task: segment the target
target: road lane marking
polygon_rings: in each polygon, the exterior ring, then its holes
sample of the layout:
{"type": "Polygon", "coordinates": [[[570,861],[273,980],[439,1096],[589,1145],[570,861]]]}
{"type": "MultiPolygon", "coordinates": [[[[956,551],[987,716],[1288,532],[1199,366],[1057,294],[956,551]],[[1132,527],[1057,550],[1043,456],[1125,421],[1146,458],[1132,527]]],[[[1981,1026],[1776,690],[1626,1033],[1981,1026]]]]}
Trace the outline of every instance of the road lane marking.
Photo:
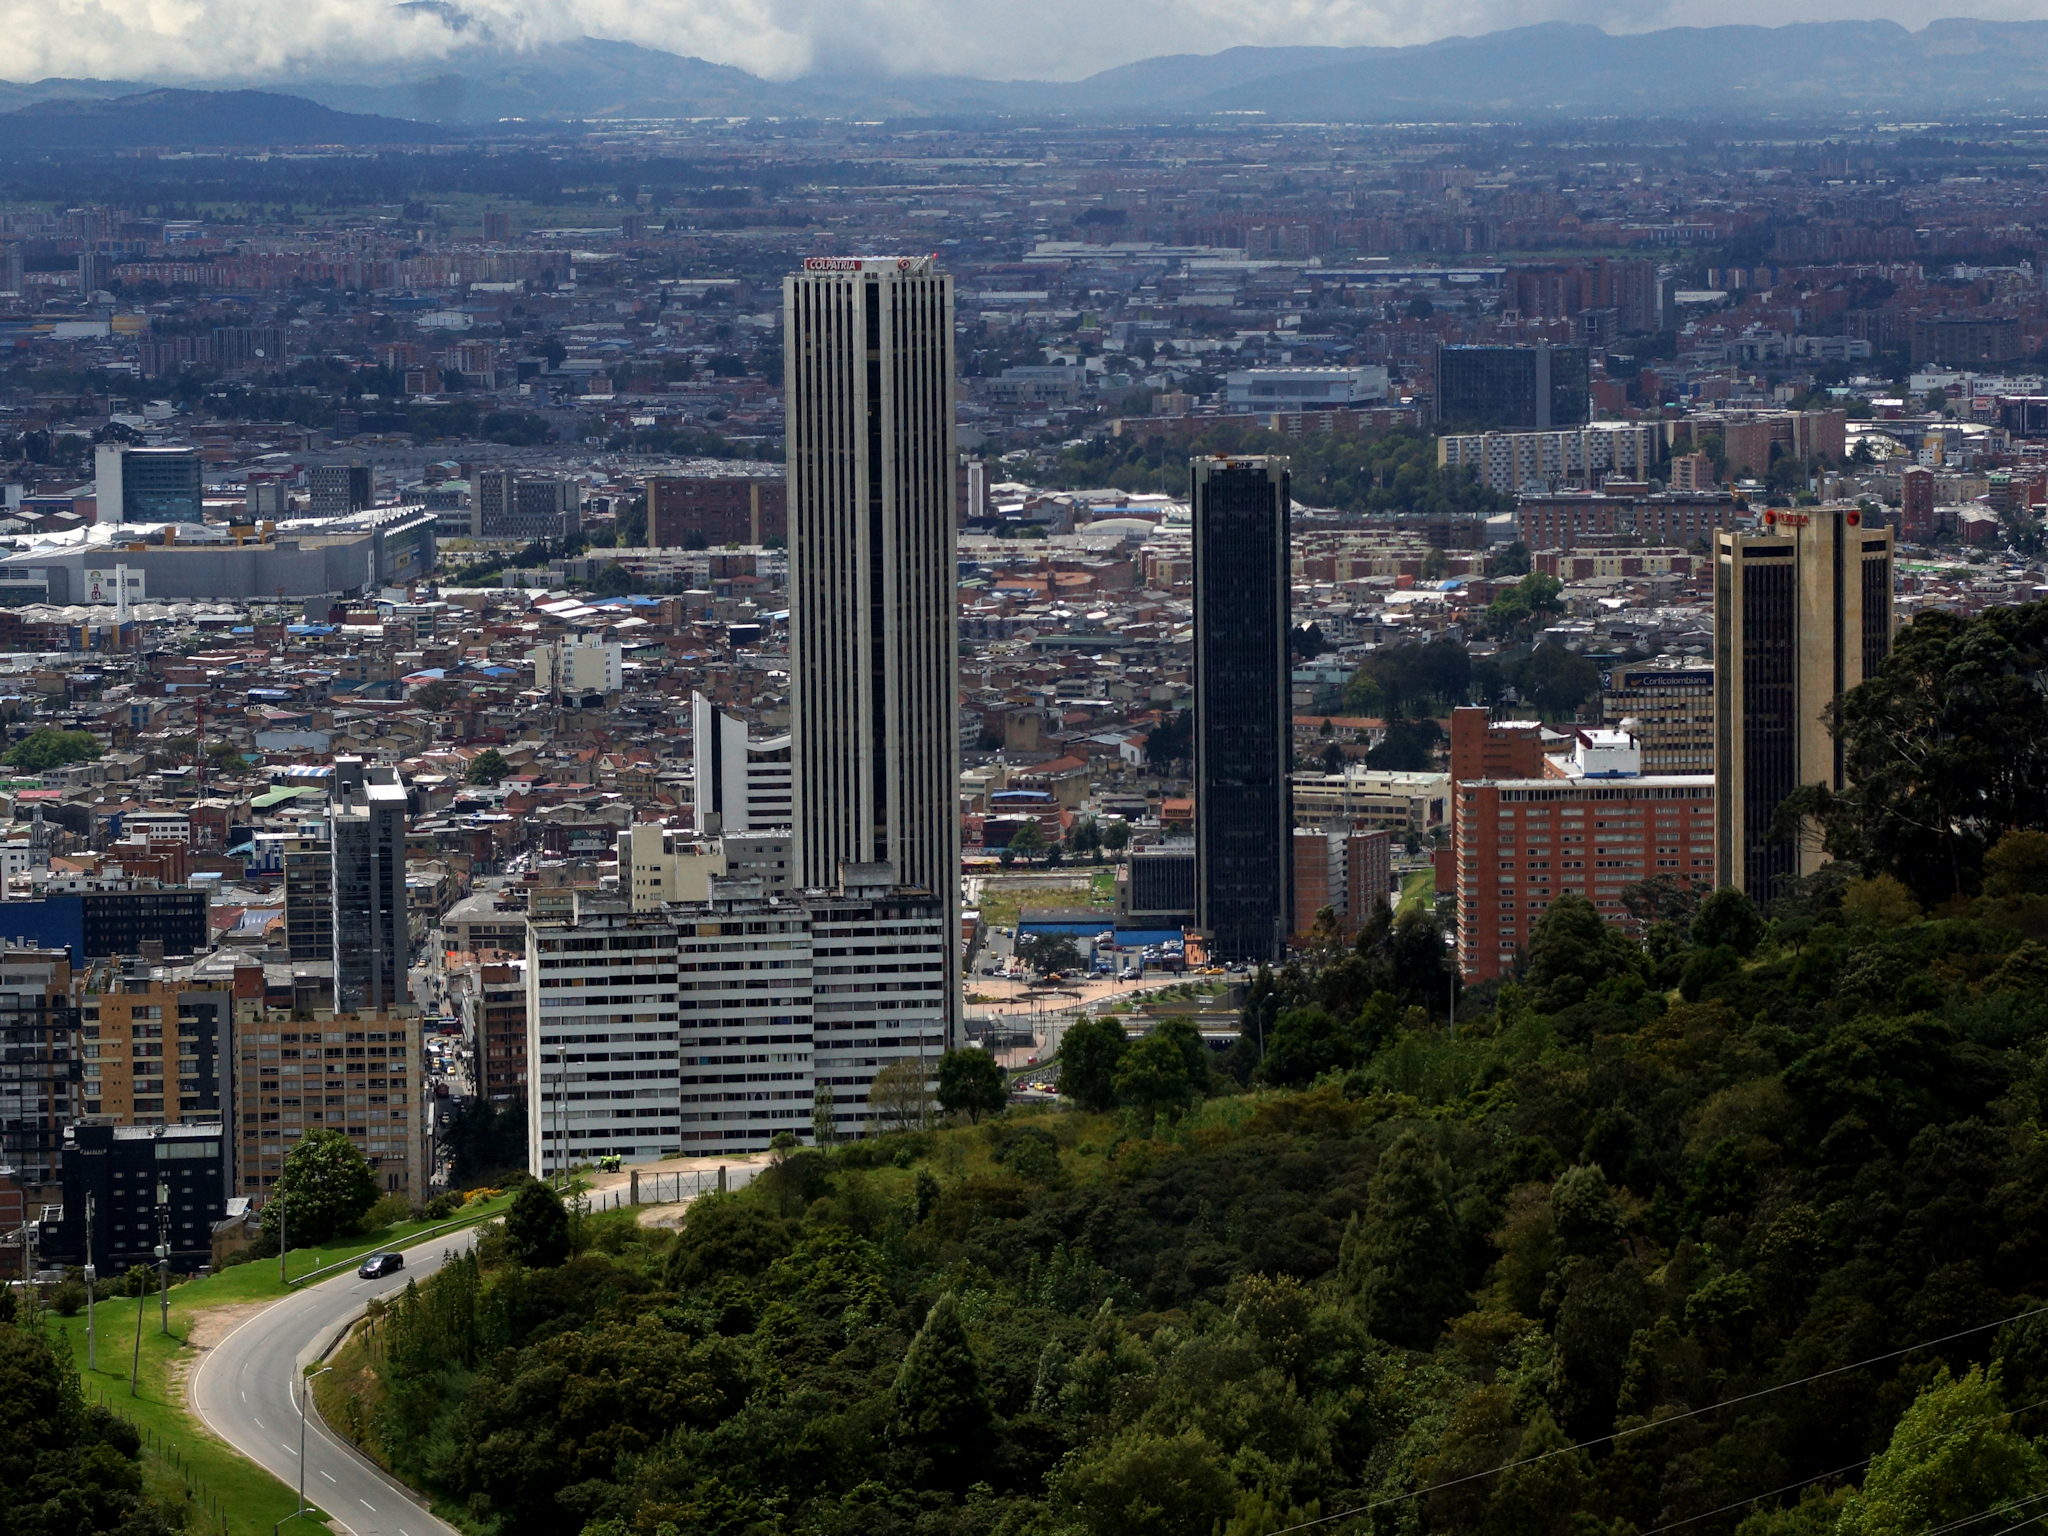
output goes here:
{"type": "Polygon", "coordinates": [[[358,1502],[362,1504],[365,1508],[375,1512],[375,1506],[369,1504],[367,1500],[359,1498],[358,1502]]]}
{"type": "Polygon", "coordinates": [[[338,1480],[334,1478],[332,1474],[326,1473],[323,1468],[320,1474],[332,1483],[336,1483],[338,1480]]]}
{"type": "Polygon", "coordinates": [[[259,1428],[267,1428],[261,1419],[252,1415],[252,1419],[259,1428]]]}
{"type": "Polygon", "coordinates": [[[299,1453],[292,1447],[288,1444],[283,1442],[279,1442],[282,1448],[286,1450],[288,1454],[291,1454],[297,1457],[299,1453]]]}

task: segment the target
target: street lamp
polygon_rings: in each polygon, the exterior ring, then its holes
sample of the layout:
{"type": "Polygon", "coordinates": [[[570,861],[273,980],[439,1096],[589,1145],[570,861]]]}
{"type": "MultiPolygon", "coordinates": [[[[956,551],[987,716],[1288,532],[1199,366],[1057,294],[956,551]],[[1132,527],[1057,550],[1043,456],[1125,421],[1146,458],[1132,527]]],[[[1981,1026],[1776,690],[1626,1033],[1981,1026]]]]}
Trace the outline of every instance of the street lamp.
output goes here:
{"type": "MultiPolygon", "coordinates": [[[[335,1369],[331,1366],[307,1374],[301,1379],[298,1392],[301,1417],[301,1431],[299,1453],[298,1507],[292,1516],[285,1519],[297,1518],[308,1513],[305,1497],[305,1459],[307,1400],[310,1394],[310,1383],[320,1375],[335,1369]]],[[[273,1526],[274,1536],[285,1521],[281,1520],[273,1526]]]]}
{"type": "Polygon", "coordinates": [[[96,1297],[96,1270],[93,1260],[93,1226],[96,1210],[94,1197],[88,1193],[85,1203],[86,1260],[84,1272],[87,1291],[88,1333],[88,1370],[96,1370],[96,1337],[94,1312],[96,1297]]]}
{"type": "Polygon", "coordinates": [[[170,1192],[167,1179],[160,1178],[157,1186],[158,1242],[156,1249],[160,1273],[160,1331],[168,1337],[167,1295],[168,1291],[168,1262],[170,1254],[170,1192]]]}

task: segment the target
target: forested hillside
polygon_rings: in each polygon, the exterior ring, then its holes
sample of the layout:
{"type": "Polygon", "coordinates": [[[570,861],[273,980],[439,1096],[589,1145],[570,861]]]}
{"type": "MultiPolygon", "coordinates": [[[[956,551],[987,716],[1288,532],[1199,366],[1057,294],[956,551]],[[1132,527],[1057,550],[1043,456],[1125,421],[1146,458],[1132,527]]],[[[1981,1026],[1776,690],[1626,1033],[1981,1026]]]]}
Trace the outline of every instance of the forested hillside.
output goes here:
{"type": "Polygon", "coordinates": [[[1272,1054],[1238,1053],[1196,1104],[1167,1044],[1144,1049],[1099,1026],[1078,1036],[1076,1078],[1102,1109],[1022,1116],[821,1152],[795,1149],[747,1195],[701,1203],[675,1238],[615,1219],[567,1220],[537,1186],[482,1254],[421,1285],[344,1358],[353,1406],[331,1403],[378,1453],[490,1532],[685,1533],[1268,1533],[1324,1517],[1323,1529],[1585,1536],[1669,1531],[1921,1536],[2018,1531],[2048,1495],[2048,1466],[2030,1437],[2048,1425],[2048,1144],[2042,1139],[2048,871],[2038,834],[2018,834],[1987,856],[1990,891],[1925,915],[1895,879],[1818,879],[1766,919],[1730,892],[1689,915],[1678,902],[1638,945],[1568,898],[1545,915],[1520,980],[1463,1003],[1451,1034],[1433,923],[1412,917],[1261,984],[1250,1023],[1272,1054]]]}

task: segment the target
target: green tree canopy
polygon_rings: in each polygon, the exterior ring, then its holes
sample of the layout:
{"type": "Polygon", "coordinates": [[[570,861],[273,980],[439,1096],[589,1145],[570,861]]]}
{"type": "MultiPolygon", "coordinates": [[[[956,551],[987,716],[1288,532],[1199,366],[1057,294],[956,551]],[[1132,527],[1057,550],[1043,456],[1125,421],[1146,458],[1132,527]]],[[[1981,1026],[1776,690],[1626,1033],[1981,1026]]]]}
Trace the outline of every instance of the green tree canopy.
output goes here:
{"type": "Polygon", "coordinates": [[[1553,575],[1532,571],[1520,578],[1514,586],[1495,598],[1486,609],[1486,621],[1489,632],[1497,636],[1503,636],[1549,623],[1563,613],[1562,583],[1553,575]]]}
{"type": "Polygon", "coordinates": [[[977,1123],[983,1114],[1000,1114],[1008,1103],[1008,1079],[1000,1066],[985,1049],[963,1048],[946,1052],[941,1058],[937,1076],[937,1096],[942,1107],[949,1113],[965,1112],[971,1123],[977,1123]]]}
{"type": "Polygon", "coordinates": [[[570,1250],[570,1230],[568,1214],[559,1194],[550,1184],[531,1179],[520,1187],[505,1217],[505,1239],[508,1252],[515,1261],[530,1268],[540,1269],[558,1267],[568,1258],[570,1250]]]}
{"type": "Polygon", "coordinates": [[[510,766],[502,755],[494,748],[488,748],[471,761],[465,772],[465,781],[470,784],[495,786],[510,774],[510,766]]]}
{"type": "Polygon", "coordinates": [[[1125,1052],[1113,1075],[1117,1098],[1152,1115],[1177,1112],[1204,1095],[1209,1079],[1208,1053],[1197,1028],[1190,1019],[1176,1017],[1160,1021],[1125,1052]]]}
{"type": "Polygon", "coordinates": [[[665,1264],[668,1284],[694,1287],[727,1275],[745,1278],[757,1276],[794,1247],[794,1227],[758,1202],[743,1201],[735,1195],[705,1195],[691,1202],[677,1240],[665,1264]]]}
{"type": "Polygon", "coordinates": [[[1092,1536],[1191,1536],[1212,1531],[1233,1509],[1232,1487],[1212,1445],[1196,1428],[1171,1437],[1138,1429],[1084,1453],[1061,1466],[1049,1483],[1054,1505],[1092,1536]]]}
{"type": "Polygon", "coordinates": [[[6,753],[4,760],[10,766],[32,773],[46,772],[75,762],[95,760],[102,755],[102,748],[96,737],[89,731],[64,731],[49,727],[37,727],[6,753]]]}
{"type": "Polygon", "coordinates": [[[104,1407],[84,1402],[71,1361],[58,1359],[47,1340],[34,1331],[0,1321],[0,1530],[25,1536],[169,1536],[172,1527],[161,1507],[144,1492],[137,1431],[104,1407]]]}
{"type": "Polygon", "coordinates": [[[1890,655],[1875,677],[1848,691],[1836,707],[1833,726],[1842,746],[1849,787],[1838,796],[1807,791],[1789,809],[1819,818],[1829,851],[1872,872],[1893,874],[1926,906],[1978,889],[1987,849],[2009,830],[2048,831],[2048,602],[1987,610],[1973,619],[1932,609],[1898,632],[1890,655]]]}
{"type": "Polygon", "coordinates": [[[2002,1401],[1998,1376],[1973,1365],[1961,1379],[1952,1379],[1945,1367],[1899,1420],[1885,1449],[1871,1464],[1860,1491],[1845,1502],[1837,1529],[1841,1536],[1919,1536],[1928,1530],[1948,1530],[1975,1520],[1998,1531],[2020,1524],[2033,1528],[2040,1495],[2048,1488],[2048,1459],[2030,1438],[2013,1429],[2002,1401]]]}
{"type": "Polygon", "coordinates": [[[1117,1019],[1106,1016],[1078,1018],[1064,1030],[1057,1054],[1060,1090],[1064,1096],[1091,1110],[1104,1111],[1115,1106],[1117,1095],[1115,1080],[1130,1041],[1117,1019]]]}
{"type": "Polygon", "coordinates": [[[1055,932],[1042,932],[1023,939],[1016,945],[1016,952],[1027,965],[1042,975],[1055,971],[1078,970],[1084,963],[1078,944],[1071,934],[1055,932]]]}
{"type": "Polygon", "coordinates": [[[278,1180],[263,1208],[260,1222],[265,1233],[276,1239],[282,1222],[284,1238],[291,1246],[313,1246],[354,1231],[380,1197],[377,1178],[360,1151],[342,1132],[315,1128],[308,1131],[286,1154],[278,1180]]]}

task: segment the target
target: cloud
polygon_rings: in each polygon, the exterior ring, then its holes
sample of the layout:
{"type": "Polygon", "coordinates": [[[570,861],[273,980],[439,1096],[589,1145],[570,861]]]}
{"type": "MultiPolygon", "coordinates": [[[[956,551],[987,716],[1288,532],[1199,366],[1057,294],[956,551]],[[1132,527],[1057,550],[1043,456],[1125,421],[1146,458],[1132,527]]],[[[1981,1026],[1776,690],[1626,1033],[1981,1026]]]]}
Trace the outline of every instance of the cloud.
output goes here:
{"type": "MultiPolygon", "coordinates": [[[[1212,52],[1238,45],[1403,45],[1553,20],[1591,23],[1617,33],[1680,25],[1869,19],[1873,12],[1852,0],[1720,0],[1444,0],[1427,8],[1393,0],[808,0],[481,0],[396,6],[381,0],[0,0],[0,22],[9,41],[0,71],[18,81],[53,76],[146,79],[167,82],[273,79],[315,73],[344,79],[348,70],[388,63],[433,61],[481,39],[528,46],[587,33],[731,64],[777,80],[806,75],[960,74],[998,78],[1076,79],[1115,65],[1162,54],[1212,52]]],[[[1888,0],[1884,16],[1916,28],[1944,13],[1940,0],[1888,0]]],[[[1984,0],[1972,9],[1989,19],[2029,19],[2034,0],[1984,0]]]]}

